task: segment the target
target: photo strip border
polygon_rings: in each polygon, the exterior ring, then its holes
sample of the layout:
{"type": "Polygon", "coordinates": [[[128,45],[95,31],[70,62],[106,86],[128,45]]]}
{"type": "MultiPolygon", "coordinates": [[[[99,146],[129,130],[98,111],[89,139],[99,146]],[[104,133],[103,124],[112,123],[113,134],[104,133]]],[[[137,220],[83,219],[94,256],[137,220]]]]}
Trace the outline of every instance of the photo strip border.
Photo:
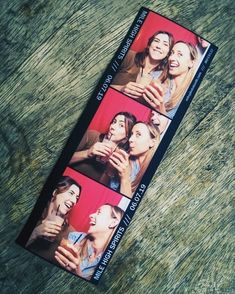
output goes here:
{"type": "MultiPolygon", "coordinates": [[[[115,54],[105,71],[95,89],[71,134],[60,156],[46,182],[34,207],[31,214],[21,232],[15,242],[24,247],[32,231],[39,219],[60,177],[68,165],[68,163],[76,149],[78,142],[80,142],[92,119],[98,109],[100,104],[111,84],[113,79],[129,49],[135,40],[147,17],[150,12],[163,17],[171,22],[176,23],[162,15],[142,6],[129,30],[115,54]]],[[[186,92],[179,107],[158,147],[137,188],[133,195],[129,205],[126,210],[122,219],[100,260],[92,277],[89,281],[94,284],[98,283],[112,256],[131,221],[134,214],[139,205],[148,186],[162,159],[175,133],[193,98],[218,48],[210,42],[209,48],[205,53],[204,57],[199,66],[189,87],[186,92]]]]}

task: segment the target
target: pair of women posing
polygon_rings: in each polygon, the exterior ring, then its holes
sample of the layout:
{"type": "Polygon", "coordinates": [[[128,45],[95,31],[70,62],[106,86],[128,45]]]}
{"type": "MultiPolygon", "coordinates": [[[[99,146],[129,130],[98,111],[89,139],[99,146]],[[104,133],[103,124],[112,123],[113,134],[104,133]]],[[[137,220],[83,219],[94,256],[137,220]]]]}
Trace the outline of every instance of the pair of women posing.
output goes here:
{"type": "Polygon", "coordinates": [[[159,143],[160,133],[159,129],[152,124],[147,122],[137,121],[135,116],[128,112],[120,112],[115,115],[110,124],[106,134],[101,134],[96,131],[88,130],[79,145],[70,162],[72,167],[90,177],[129,197],[131,197],[138,185],[159,143]]]}
{"type": "Polygon", "coordinates": [[[184,93],[191,82],[194,75],[194,70],[197,58],[197,50],[192,44],[182,41],[178,41],[174,44],[174,38],[169,32],[161,31],[157,31],[149,40],[147,46],[143,52],[135,52],[130,50],[124,60],[119,71],[113,81],[112,87],[123,92],[129,96],[142,102],[150,106],[171,118],[173,117],[180,103],[184,93]]]}
{"type": "Polygon", "coordinates": [[[124,212],[120,207],[107,203],[103,204],[95,211],[89,215],[89,228],[87,232],[77,232],[68,222],[68,217],[74,206],[78,203],[82,188],[75,180],[67,176],[62,176],[57,184],[52,196],[39,221],[27,242],[26,247],[31,251],[51,262],[55,263],[76,274],[86,279],[90,279],[117,227],[120,222],[124,212]]]}

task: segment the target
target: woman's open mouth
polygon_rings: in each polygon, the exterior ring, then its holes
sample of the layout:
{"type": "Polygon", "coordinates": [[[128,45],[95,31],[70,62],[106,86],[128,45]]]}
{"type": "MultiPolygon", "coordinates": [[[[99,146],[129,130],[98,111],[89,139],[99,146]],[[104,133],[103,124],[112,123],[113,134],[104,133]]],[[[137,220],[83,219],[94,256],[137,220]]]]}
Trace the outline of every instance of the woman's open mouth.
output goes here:
{"type": "Polygon", "coordinates": [[[70,201],[65,201],[64,204],[68,209],[70,209],[75,205],[70,201]]]}

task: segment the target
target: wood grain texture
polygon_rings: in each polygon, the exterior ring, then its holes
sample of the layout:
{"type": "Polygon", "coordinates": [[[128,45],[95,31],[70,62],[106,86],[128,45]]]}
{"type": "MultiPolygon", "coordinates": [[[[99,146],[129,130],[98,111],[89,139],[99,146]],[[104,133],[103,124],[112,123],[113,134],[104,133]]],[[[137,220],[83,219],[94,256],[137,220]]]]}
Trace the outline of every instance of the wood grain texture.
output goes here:
{"type": "Polygon", "coordinates": [[[169,1],[126,1],[122,0],[84,1],[7,0],[1,1],[0,22],[0,51],[1,65],[0,69],[1,97],[0,111],[1,119],[0,131],[1,143],[0,155],[2,168],[0,189],[1,201],[0,207],[1,233],[1,261],[0,284],[1,293],[100,293],[234,293],[234,202],[232,197],[234,189],[234,74],[233,41],[235,30],[233,23],[234,0],[217,1],[169,1]],[[99,285],[95,287],[56,268],[14,244],[15,239],[27,219],[45,181],[56,161],[70,133],[99,79],[127,31],[137,12],[142,5],[158,12],[197,32],[218,46],[219,50],[160,166],[133,220],[110,263],[99,285]]]}

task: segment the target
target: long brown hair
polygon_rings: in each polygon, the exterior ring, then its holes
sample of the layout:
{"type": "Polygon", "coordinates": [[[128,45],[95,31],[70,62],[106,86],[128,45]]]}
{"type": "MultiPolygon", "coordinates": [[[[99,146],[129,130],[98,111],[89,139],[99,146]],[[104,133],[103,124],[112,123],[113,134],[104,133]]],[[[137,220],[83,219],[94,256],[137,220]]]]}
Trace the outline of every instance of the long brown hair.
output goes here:
{"type": "MultiPolygon", "coordinates": [[[[124,138],[118,142],[117,146],[127,151],[129,148],[129,142],[128,140],[130,136],[131,131],[133,126],[136,122],[136,118],[132,113],[128,112],[120,112],[116,114],[115,115],[112,119],[109,125],[110,126],[113,122],[115,118],[119,115],[123,115],[125,119],[125,131],[126,135],[125,138],[124,138]]],[[[106,134],[102,134],[101,139],[103,139],[105,135],[106,134]]]]}
{"type": "MultiPolygon", "coordinates": [[[[136,124],[140,123],[145,124],[148,129],[149,133],[149,135],[154,141],[154,146],[152,147],[146,152],[145,157],[140,167],[140,170],[137,175],[135,179],[131,184],[131,187],[132,193],[135,191],[141,180],[152,158],[159,144],[160,140],[160,132],[159,128],[150,122],[142,122],[140,121],[136,123],[136,124]]],[[[131,158],[129,159],[133,159],[135,158],[131,158]]]]}
{"type": "Polygon", "coordinates": [[[159,71],[164,69],[166,66],[168,62],[168,58],[173,47],[174,43],[174,38],[172,34],[168,32],[164,31],[157,31],[150,37],[148,41],[147,46],[142,52],[138,52],[135,57],[135,62],[138,67],[140,67],[144,68],[145,66],[145,59],[149,54],[149,48],[151,44],[157,35],[162,34],[166,34],[169,38],[169,51],[167,55],[164,59],[161,60],[160,64],[156,66],[155,71],[159,70],[159,71]]]}
{"type": "MultiPolygon", "coordinates": [[[[176,107],[176,106],[182,97],[185,91],[188,87],[192,80],[195,72],[195,68],[196,62],[194,62],[194,64],[190,69],[189,67],[188,72],[183,82],[182,82],[180,87],[174,92],[169,101],[165,103],[165,107],[167,111],[168,111],[176,107]]],[[[190,58],[192,61],[196,61],[198,54],[195,46],[190,43],[183,41],[178,41],[174,44],[181,43],[185,44],[189,48],[190,58]]],[[[170,80],[173,80],[172,76],[168,73],[169,74],[165,74],[166,70],[164,70],[164,73],[162,77],[160,77],[162,83],[166,82],[169,87],[170,83],[170,80]],[[167,75],[169,79],[167,81],[167,75]]],[[[167,73],[168,71],[170,69],[167,69],[167,73]]]]}
{"type": "MultiPolygon", "coordinates": [[[[44,210],[43,212],[41,221],[45,219],[47,217],[48,213],[49,206],[51,202],[55,201],[57,195],[67,191],[70,187],[70,186],[75,185],[80,188],[80,195],[82,189],[81,185],[76,181],[70,177],[68,176],[62,176],[57,183],[51,199],[47,206],[44,210]]],[[[66,222],[67,220],[67,215],[65,218],[66,222]]]]}

